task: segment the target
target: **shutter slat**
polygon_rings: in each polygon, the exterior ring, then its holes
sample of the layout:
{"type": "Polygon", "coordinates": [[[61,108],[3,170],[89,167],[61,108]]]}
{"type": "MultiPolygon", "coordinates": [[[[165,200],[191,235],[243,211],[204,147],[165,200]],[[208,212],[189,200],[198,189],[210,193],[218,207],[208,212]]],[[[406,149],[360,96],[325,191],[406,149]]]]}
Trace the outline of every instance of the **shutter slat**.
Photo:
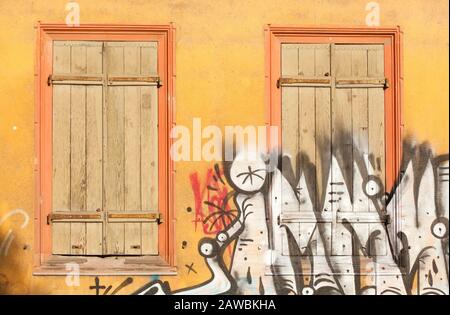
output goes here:
{"type": "MultiPolygon", "coordinates": [[[[52,124],[53,132],[52,149],[53,153],[52,160],[53,173],[52,184],[52,204],[54,209],[67,212],[70,211],[70,175],[70,149],[67,145],[70,141],[70,86],[55,86],[53,89],[53,120],[52,124]]],[[[53,246],[52,251],[55,254],[70,254],[70,223],[58,223],[53,225],[52,232],[52,242],[53,246]]],[[[54,71],[70,73],[70,46],[55,46],[54,50],[53,67],[54,71]]]]}
{"type": "MultiPolygon", "coordinates": [[[[156,86],[144,86],[140,88],[141,90],[140,104],[141,112],[141,202],[143,211],[153,211],[158,208],[158,151],[159,146],[158,133],[158,90],[156,86]]],[[[158,230],[156,222],[141,223],[142,255],[151,255],[158,254],[158,230]]],[[[141,75],[157,75],[157,51],[156,46],[152,47],[141,47],[141,61],[140,65],[141,75]]]]}
{"type": "MultiPolygon", "coordinates": [[[[71,175],[70,179],[71,183],[71,211],[86,211],[86,86],[74,85],[71,88],[71,105],[70,109],[71,115],[71,140],[70,144],[71,156],[71,175]]],[[[86,251],[86,223],[71,223],[71,255],[83,255],[86,251]]],[[[86,57],[87,57],[86,46],[78,45],[71,45],[71,74],[79,74],[86,75],[87,68],[86,57]]]]}
{"type": "MultiPolygon", "coordinates": [[[[141,155],[140,144],[141,140],[140,135],[141,120],[140,105],[140,87],[132,86],[128,86],[124,88],[125,90],[125,181],[125,210],[127,214],[134,209],[141,209],[141,194],[140,163],[141,155]]],[[[126,254],[135,254],[139,255],[142,253],[141,236],[141,223],[131,223],[125,223],[125,235],[124,245],[126,254]]],[[[136,75],[140,73],[140,47],[134,46],[128,46],[124,43],[124,74],[131,75],[136,75]]]]}

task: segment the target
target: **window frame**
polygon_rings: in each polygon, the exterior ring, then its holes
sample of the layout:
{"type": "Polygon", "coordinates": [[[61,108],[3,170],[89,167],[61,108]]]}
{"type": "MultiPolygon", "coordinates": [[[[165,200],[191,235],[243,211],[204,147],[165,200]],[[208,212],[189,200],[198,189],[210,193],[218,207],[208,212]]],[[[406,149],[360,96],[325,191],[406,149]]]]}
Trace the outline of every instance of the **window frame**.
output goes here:
{"type": "MultiPolygon", "coordinates": [[[[34,271],[44,265],[52,255],[51,225],[47,225],[47,215],[51,213],[52,193],[52,86],[47,85],[47,80],[52,71],[52,53],[53,41],[58,40],[137,41],[158,41],[158,74],[162,81],[162,85],[158,90],[158,142],[158,196],[159,212],[162,216],[162,221],[158,228],[158,258],[164,262],[173,271],[176,264],[174,252],[175,234],[174,225],[175,219],[173,186],[174,188],[174,165],[169,155],[171,143],[170,130],[175,122],[174,115],[175,99],[174,95],[175,75],[175,28],[173,24],[163,25],[123,25],[101,24],[85,24],[75,27],[64,24],[44,23],[38,22],[35,28],[37,29],[36,46],[35,91],[35,207],[34,216],[35,226],[34,271]]],[[[149,274],[158,274],[162,272],[149,272],[149,274]]],[[[82,256],[89,260],[90,256],[82,256]]]]}
{"type": "MultiPolygon", "coordinates": [[[[372,44],[384,44],[385,50],[385,76],[388,80],[390,86],[385,91],[385,153],[386,159],[385,163],[386,185],[385,190],[390,193],[397,184],[397,179],[400,174],[403,130],[404,126],[402,114],[403,98],[403,71],[402,40],[403,34],[399,26],[391,27],[377,27],[357,26],[353,27],[327,26],[288,26],[267,24],[264,29],[265,37],[265,91],[266,125],[279,127],[278,142],[273,144],[268,141],[269,148],[277,148],[280,153],[282,137],[281,122],[281,89],[277,87],[277,81],[281,75],[281,43],[290,43],[321,44],[337,43],[372,44]]],[[[392,232],[395,236],[400,229],[400,213],[396,210],[395,215],[392,219],[392,232]]],[[[393,248],[398,248],[396,243],[393,248]]]]}
{"type": "MultiPolygon", "coordinates": [[[[402,70],[402,33],[399,26],[395,27],[319,27],[266,25],[265,30],[265,44],[266,58],[265,63],[266,121],[268,125],[281,127],[281,89],[277,89],[277,81],[281,74],[281,43],[309,43],[313,44],[340,43],[353,43],[357,44],[368,43],[373,44],[380,43],[385,44],[385,75],[389,81],[391,87],[385,90],[385,112],[386,174],[386,188],[389,192],[394,186],[400,170],[401,154],[401,142],[403,129],[402,106],[403,75],[402,70]]],[[[281,149],[281,132],[278,132],[278,144],[281,149]]]]}

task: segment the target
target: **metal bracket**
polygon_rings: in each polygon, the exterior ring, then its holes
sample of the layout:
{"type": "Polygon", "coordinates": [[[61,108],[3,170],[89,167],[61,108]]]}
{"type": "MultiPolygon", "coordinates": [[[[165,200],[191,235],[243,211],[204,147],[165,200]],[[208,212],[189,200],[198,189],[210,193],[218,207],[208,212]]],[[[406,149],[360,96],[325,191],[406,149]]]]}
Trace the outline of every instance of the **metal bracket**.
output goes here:
{"type": "Polygon", "coordinates": [[[103,219],[103,214],[101,213],[96,212],[82,213],[78,212],[74,213],[68,212],[54,212],[47,215],[47,225],[49,225],[53,222],[55,221],[64,222],[101,222],[103,219]]]}
{"type": "Polygon", "coordinates": [[[159,78],[161,77],[158,77],[157,82],[157,88],[163,87],[162,86],[163,84],[161,79],[159,78]]]}
{"type": "Polygon", "coordinates": [[[158,225],[164,222],[163,219],[163,215],[160,213],[159,212],[156,220],[158,225]]]}

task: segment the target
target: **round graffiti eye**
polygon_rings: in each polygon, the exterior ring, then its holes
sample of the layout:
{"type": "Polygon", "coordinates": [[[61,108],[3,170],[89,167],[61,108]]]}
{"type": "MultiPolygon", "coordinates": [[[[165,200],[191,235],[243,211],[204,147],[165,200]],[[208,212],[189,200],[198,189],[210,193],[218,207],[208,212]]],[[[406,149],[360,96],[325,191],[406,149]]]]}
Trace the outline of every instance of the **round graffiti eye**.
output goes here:
{"type": "Polygon", "coordinates": [[[314,293],[314,289],[310,287],[304,287],[302,290],[302,295],[313,295],[314,293]]]}
{"type": "Polygon", "coordinates": [[[449,225],[448,219],[444,217],[440,217],[435,220],[434,221],[431,226],[431,231],[433,235],[434,236],[439,239],[443,239],[447,237],[448,235],[448,223],[449,225]]]}
{"type": "Polygon", "coordinates": [[[217,236],[217,240],[221,242],[225,242],[228,238],[226,234],[224,233],[219,233],[217,236]]]}
{"type": "Polygon", "coordinates": [[[203,238],[199,243],[199,250],[200,254],[204,257],[209,258],[213,257],[217,255],[218,248],[217,244],[215,240],[210,238],[203,238]]]}
{"type": "Polygon", "coordinates": [[[365,194],[369,197],[374,198],[372,197],[377,197],[381,194],[382,190],[382,184],[380,180],[380,179],[375,176],[368,176],[367,180],[363,184],[365,194]]]}
{"type": "Polygon", "coordinates": [[[239,154],[238,154],[232,163],[230,169],[230,178],[234,186],[238,189],[244,192],[254,192],[259,190],[264,185],[267,175],[267,167],[264,161],[260,158],[256,156],[256,152],[254,157],[248,152],[244,152],[239,154]]]}

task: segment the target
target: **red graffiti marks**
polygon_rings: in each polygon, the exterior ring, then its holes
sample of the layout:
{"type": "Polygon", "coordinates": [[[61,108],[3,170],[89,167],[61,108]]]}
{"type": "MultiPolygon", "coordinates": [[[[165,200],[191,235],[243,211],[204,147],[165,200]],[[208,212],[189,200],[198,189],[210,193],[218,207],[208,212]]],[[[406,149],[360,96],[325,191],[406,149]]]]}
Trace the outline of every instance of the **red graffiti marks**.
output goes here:
{"type": "Polygon", "coordinates": [[[198,172],[192,173],[190,177],[191,186],[193,191],[195,202],[195,217],[194,221],[196,230],[199,223],[202,225],[203,231],[206,235],[216,234],[221,231],[231,223],[236,217],[237,209],[231,209],[229,200],[232,196],[232,192],[229,192],[229,188],[223,179],[223,172],[216,163],[213,170],[212,168],[208,169],[203,184],[200,180],[198,172]]]}

